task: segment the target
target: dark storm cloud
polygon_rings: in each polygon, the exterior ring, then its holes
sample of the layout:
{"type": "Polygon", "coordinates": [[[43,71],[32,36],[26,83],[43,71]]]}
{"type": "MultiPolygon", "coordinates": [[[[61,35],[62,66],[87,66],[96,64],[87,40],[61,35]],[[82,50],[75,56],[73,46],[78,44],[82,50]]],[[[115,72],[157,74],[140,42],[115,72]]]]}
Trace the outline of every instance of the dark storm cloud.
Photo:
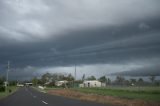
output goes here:
{"type": "Polygon", "coordinates": [[[1,56],[6,57],[9,55],[9,58],[13,61],[17,61],[18,64],[26,65],[39,65],[37,66],[46,65],[72,65],[76,62],[80,64],[86,64],[109,62],[107,63],[115,62],[119,62],[128,61],[139,59],[147,59],[159,57],[160,40],[159,35],[160,34],[158,30],[152,29],[154,30],[151,29],[147,31],[142,31],[138,27],[138,23],[137,26],[133,25],[134,26],[121,26],[121,28],[115,28],[117,27],[111,28],[101,28],[84,30],[72,32],[66,35],[64,35],[56,39],[49,40],[45,42],[29,43],[30,44],[24,43],[23,44],[25,45],[14,44],[16,45],[10,45],[4,48],[4,46],[2,49],[1,56]]]}
{"type": "Polygon", "coordinates": [[[71,0],[70,2],[53,0],[41,1],[43,0],[34,0],[33,2],[29,0],[2,0],[0,3],[0,15],[1,13],[0,22],[0,67],[1,71],[4,71],[6,62],[10,60],[16,73],[20,73],[16,76],[21,76],[26,73],[27,76],[33,75],[36,72],[30,71],[34,69],[27,67],[36,67],[71,66],[75,64],[80,65],[103,64],[125,64],[132,63],[136,64],[141,63],[149,63],[154,66],[155,60],[160,62],[160,24],[160,14],[156,14],[160,12],[159,1],[144,0],[140,1],[136,0],[129,0],[121,2],[117,1],[101,0],[95,0],[94,2],[90,0],[78,1],[71,0]]]}

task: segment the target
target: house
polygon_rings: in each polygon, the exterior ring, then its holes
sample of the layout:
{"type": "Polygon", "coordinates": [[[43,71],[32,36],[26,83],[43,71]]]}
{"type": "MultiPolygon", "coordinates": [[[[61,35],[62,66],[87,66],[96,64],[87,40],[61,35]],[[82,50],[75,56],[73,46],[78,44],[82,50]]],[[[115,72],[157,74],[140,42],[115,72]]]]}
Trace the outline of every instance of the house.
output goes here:
{"type": "Polygon", "coordinates": [[[32,83],[25,83],[26,86],[32,86],[34,84],[32,83]]]}
{"type": "Polygon", "coordinates": [[[84,84],[79,84],[79,87],[82,88],[84,87],[84,84]]]}
{"type": "Polygon", "coordinates": [[[57,86],[62,86],[63,84],[67,84],[69,82],[65,80],[61,81],[58,81],[54,84],[57,86]]]}
{"type": "Polygon", "coordinates": [[[101,87],[102,85],[102,83],[96,80],[87,80],[89,81],[84,81],[83,84],[79,84],[79,87],[101,87]]]}
{"type": "Polygon", "coordinates": [[[23,87],[25,85],[18,83],[17,82],[17,87],[23,87]]]}

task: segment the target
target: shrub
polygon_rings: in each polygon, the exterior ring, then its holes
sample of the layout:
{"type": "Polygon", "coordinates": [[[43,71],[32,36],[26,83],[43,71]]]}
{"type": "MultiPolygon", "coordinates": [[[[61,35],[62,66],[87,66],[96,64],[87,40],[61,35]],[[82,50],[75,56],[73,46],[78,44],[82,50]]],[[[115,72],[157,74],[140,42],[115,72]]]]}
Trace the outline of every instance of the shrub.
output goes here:
{"type": "Polygon", "coordinates": [[[1,85],[0,86],[0,92],[4,92],[5,91],[5,87],[1,85]]]}

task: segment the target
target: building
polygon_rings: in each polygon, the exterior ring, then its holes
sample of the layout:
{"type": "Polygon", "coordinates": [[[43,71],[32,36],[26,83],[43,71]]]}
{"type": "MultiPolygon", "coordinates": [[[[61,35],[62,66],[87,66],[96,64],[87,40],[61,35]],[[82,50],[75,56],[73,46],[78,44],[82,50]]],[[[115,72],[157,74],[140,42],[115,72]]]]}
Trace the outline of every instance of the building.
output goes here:
{"type": "Polygon", "coordinates": [[[69,82],[65,80],[61,81],[58,81],[54,84],[57,86],[62,86],[63,84],[67,84],[69,82]]]}
{"type": "Polygon", "coordinates": [[[32,83],[25,83],[25,86],[32,86],[34,84],[32,83]]]}
{"type": "Polygon", "coordinates": [[[84,81],[83,84],[79,84],[79,87],[101,87],[102,85],[102,83],[96,80],[90,80],[88,81],[84,81]]]}
{"type": "Polygon", "coordinates": [[[18,83],[17,82],[17,87],[23,87],[25,85],[18,83]]]}

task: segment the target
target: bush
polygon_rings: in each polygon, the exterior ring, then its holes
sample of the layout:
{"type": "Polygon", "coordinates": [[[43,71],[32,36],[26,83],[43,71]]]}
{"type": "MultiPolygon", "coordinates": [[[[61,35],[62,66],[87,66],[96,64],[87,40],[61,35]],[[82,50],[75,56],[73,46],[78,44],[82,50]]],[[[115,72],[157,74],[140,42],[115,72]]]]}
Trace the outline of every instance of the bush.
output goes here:
{"type": "Polygon", "coordinates": [[[13,92],[11,91],[13,90],[9,89],[9,93],[13,92]]]}
{"type": "Polygon", "coordinates": [[[0,92],[4,92],[5,91],[5,87],[1,85],[0,86],[0,92]]]}

